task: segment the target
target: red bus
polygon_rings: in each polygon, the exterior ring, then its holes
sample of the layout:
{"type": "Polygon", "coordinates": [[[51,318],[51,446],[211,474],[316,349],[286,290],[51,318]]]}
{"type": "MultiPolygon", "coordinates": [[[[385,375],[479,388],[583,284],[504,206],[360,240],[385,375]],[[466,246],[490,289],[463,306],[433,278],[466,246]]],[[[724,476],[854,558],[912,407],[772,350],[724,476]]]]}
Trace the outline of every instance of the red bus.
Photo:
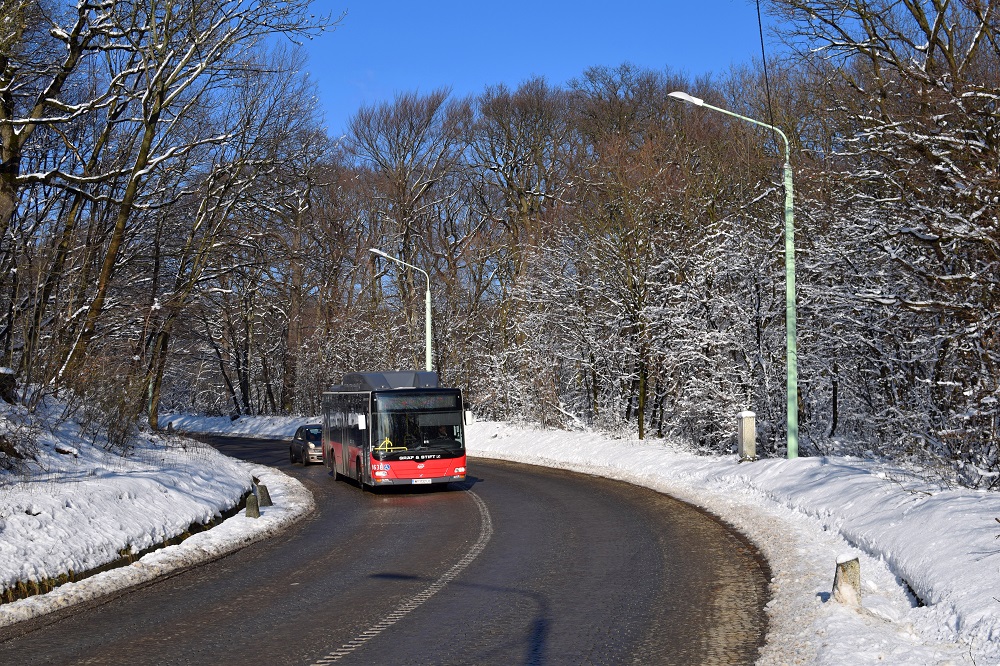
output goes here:
{"type": "Polygon", "coordinates": [[[461,389],[439,387],[436,372],[399,371],[379,373],[345,373],[342,384],[323,394],[323,448],[325,464],[339,477],[353,479],[363,486],[440,484],[464,480],[466,476],[465,423],[471,421],[471,412],[465,411],[461,389]]]}

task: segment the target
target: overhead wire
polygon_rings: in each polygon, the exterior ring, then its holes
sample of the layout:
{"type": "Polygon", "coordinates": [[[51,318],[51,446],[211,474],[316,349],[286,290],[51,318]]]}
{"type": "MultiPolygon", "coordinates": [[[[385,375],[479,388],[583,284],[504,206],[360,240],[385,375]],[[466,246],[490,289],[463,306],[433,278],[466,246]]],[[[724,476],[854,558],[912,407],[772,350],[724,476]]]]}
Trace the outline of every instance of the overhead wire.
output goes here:
{"type": "Polygon", "coordinates": [[[764,41],[761,15],[760,4],[760,0],[756,0],[756,4],[757,16],[760,40],[766,97],[766,102],[770,124],[775,127],[773,112],[771,101],[771,96],[767,64],[764,41]]]}

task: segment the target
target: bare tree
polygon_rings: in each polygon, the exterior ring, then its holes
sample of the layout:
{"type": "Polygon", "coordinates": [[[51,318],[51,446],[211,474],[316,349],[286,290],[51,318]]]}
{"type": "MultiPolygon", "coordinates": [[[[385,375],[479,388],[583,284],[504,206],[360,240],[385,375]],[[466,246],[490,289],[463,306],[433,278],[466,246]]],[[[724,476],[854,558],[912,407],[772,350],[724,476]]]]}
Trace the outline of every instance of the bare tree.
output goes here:
{"type": "Polygon", "coordinates": [[[21,354],[14,366],[35,387],[74,385],[83,395],[102,382],[99,369],[108,368],[107,387],[124,387],[117,399],[132,413],[142,404],[155,428],[157,399],[174,323],[190,303],[218,252],[216,234],[247,208],[249,189],[275,161],[263,146],[280,141],[275,110],[302,91],[281,88],[294,64],[267,63],[259,57],[261,40],[271,34],[304,35],[321,31],[330,19],[308,15],[309,0],[253,2],[242,0],[142,4],[80,0],[73,8],[39,0],[4,3],[0,77],[0,131],[3,165],[0,189],[5,318],[0,334],[6,360],[16,348],[21,354]],[[134,359],[129,364],[109,360],[116,357],[134,359]]]}
{"type": "MultiPolygon", "coordinates": [[[[438,187],[445,176],[455,169],[461,160],[466,145],[467,127],[472,118],[468,100],[448,101],[448,90],[437,90],[425,96],[399,94],[393,102],[360,109],[350,122],[349,144],[362,165],[368,168],[375,179],[378,221],[389,224],[378,246],[386,248],[407,263],[416,264],[420,252],[426,249],[425,232],[428,219],[434,206],[455,194],[438,187]]],[[[401,271],[399,275],[399,289],[412,339],[417,341],[415,309],[410,306],[416,291],[412,271],[401,271]]],[[[414,343],[413,366],[417,365],[418,354],[414,343]]]]}
{"type": "Polygon", "coordinates": [[[802,63],[812,75],[813,96],[827,100],[825,114],[837,129],[830,162],[843,176],[838,199],[849,204],[845,212],[869,242],[848,257],[863,283],[850,296],[851,307],[864,313],[864,326],[856,328],[877,361],[866,368],[867,385],[857,388],[890,417],[892,449],[920,450],[960,466],[963,474],[987,483],[1000,464],[996,425],[997,311],[996,267],[1000,262],[995,230],[999,213],[994,194],[998,178],[997,67],[1000,62],[995,3],[968,2],[898,3],[866,1],[848,4],[794,0],[771,3],[774,10],[788,21],[790,42],[802,46],[802,63]]]}

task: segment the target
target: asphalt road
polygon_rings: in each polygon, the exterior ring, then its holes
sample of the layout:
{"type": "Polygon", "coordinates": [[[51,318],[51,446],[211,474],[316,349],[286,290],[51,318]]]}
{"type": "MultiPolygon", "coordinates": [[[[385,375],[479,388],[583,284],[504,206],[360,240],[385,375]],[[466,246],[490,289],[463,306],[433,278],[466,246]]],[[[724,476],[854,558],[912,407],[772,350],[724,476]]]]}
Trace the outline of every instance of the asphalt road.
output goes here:
{"type": "Polygon", "coordinates": [[[469,480],[443,489],[385,489],[376,495],[330,477],[324,466],[289,465],[286,443],[245,440],[214,440],[223,452],[281,468],[300,479],[315,495],[317,511],[281,535],[205,565],[185,570],[159,581],[0,632],[0,664],[14,664],[584,664],[753,664],[766,631],[767,565],[746,540],[709,515],[666,496],[618,482],[550,469],[471,459],[469,480]]]}

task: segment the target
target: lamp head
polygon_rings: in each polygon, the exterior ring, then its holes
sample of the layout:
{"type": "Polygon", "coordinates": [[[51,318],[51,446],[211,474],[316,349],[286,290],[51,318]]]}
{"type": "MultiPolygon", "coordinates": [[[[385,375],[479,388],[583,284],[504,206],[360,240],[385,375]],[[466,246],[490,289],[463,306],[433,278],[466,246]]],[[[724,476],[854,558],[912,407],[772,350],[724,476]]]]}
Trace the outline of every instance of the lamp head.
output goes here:
{"type": "Polygon", "coordinates": [[[704,106],[704,100],[700,98],[694,97],[686,93],[678,91],[668,93],[668,96],[673,98],[699,106],[704,106]]]}

